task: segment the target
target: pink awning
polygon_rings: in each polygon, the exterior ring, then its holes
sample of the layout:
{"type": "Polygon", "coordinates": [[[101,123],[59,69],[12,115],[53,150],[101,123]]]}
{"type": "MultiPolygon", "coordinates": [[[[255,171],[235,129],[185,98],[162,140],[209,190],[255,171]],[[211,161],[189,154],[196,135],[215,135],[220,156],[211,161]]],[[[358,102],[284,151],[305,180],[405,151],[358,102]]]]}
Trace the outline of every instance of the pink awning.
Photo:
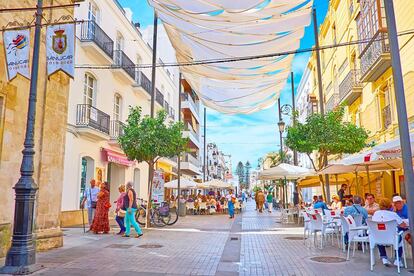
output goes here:
{"type": "Polygon", "coordinates": [[[130,161],[125,154],[118,152],[113,151],[108,149],[102,148],[103,157],[104,161],[110,162],[125,166],[131,166],[136,162],[134,161],[130,161]]]}

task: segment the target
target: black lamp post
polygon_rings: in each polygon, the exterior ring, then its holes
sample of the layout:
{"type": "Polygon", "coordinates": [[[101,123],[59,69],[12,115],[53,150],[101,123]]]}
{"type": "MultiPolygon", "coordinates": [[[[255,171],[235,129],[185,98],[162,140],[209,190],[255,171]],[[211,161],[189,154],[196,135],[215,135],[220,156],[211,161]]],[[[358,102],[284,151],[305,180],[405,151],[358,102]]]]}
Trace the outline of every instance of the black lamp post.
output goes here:
{"type": "Polygon", "coordinates": [[[37,84],[38,78],[40,41],[43,0],[38,0],[36,14],[32,65],[28,108],[24,148],[22,152],[23,156],[20,170],[21,176],[14,187],[15,193],[15,206],[12,243],[6,257],[5,266],[0,269],[0,273],[9,274],[26,274],[31,273],[38,269],[36,265],[36,250],[33,238],[34,214],[35,197],[38,187],[33,178],[34,170],[34,157],[35,153],[34,146],[35,122],[36,112],[37,84]]]}

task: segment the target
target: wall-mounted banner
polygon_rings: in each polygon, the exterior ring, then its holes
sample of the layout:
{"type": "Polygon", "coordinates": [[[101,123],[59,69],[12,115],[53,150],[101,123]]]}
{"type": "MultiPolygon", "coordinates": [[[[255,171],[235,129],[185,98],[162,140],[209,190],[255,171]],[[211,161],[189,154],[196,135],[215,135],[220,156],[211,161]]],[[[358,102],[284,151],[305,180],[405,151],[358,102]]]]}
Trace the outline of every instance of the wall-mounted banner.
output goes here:
{"type": "Polygon", "coordinates": [[[30,29],[20,30],[4,31],[3,34],[5,52],[7,68],[8,78],[9,82],[13,79],[19,74],[29,79],[30,79],[29,67],[30,45],[30,29]]]}
{"type": "Polygon", "coordinates": [[[73,23],[71,24],[66,24],[52,25],[47,27],[46,37],[47,61],[47,72],[48,76],[60,70],[61,70],[73,78],[74,76],[74,55],[75,33],[75,27],[73,23]]]}

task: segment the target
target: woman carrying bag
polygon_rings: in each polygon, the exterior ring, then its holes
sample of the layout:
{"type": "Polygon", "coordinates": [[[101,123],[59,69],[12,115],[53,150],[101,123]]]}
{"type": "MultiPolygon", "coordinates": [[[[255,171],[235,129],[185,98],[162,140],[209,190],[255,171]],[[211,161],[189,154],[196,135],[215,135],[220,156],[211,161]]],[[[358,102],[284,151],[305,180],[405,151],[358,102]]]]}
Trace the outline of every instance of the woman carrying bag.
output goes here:
{"type": "Polygon", "coordinates": [[[124,184],[120,184],[118,188],[120,194],[118,198],[114,203],[116,204],[116,217],[115,219],[118,224],[120,228],[120,231],[116,234],[119,235],[123,235],[125,232],[124,217],[125,219],[126,210],[123,208],[124,198],[126,194],[125,191],[125,186],[124,184]]]}

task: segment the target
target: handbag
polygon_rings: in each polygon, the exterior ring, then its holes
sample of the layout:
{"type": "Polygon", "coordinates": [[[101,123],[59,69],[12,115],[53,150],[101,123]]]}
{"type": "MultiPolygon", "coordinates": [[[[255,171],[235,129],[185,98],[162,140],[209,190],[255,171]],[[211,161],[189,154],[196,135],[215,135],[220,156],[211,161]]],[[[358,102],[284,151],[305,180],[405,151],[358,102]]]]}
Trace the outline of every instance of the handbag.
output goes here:
{"type": "Polygon", "coordinates": [[[119,209],[117,213],[117,216],[120,217],[125,217],[126,213],[126,211],[122,209],[119,209]]]}
{"type": "Polygon", "coordinates": [[[92,201],[91,194],[91,189],[89,189],[89,196],[91,204],[91,208],[96,209],[97,205],[97,201],[92,201]]]}

